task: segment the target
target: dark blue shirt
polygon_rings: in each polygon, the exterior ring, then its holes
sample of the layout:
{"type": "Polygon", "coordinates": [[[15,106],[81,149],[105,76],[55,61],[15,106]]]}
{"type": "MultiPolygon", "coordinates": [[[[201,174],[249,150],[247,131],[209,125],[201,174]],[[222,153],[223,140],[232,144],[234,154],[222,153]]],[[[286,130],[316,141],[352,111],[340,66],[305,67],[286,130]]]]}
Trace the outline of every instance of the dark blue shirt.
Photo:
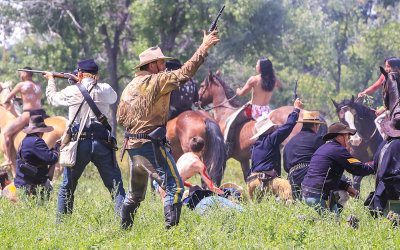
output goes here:
{"type": "MultiPolygon", "coordinates": [[[[388,200],[398,200],[400,192],[400,159],[399,155],[400,149],[400,139],[396,138],[394,139],[390,138],[391,142],[390,144],[384,153],[382,158],[381,165],[377,171],[376,180],[376,186],[375,195],[373,201],[370,205],[370,209],[377,210],[383,210],[386,206],[388,200]]],[[[374,156],[374,164],[375,168],[378,168],[378,162],[383,146],[389,141],[385,140],[381,144],[376,152],[374,156]]]]}
{"type": "Polygon", "coordinates": [[[21,142],[21,146],[22,156],[27,163],[38,168],[38,173],[36,177],[26,176],[20,172],[20,168],[22,161],[20,158],[20,153],[18,150],[17,157],[17,164],[16,177],[14,181],[15,185],[17,188],[27,184],[41,184],[45,182],[47,177],[48,171],[48,165],[52,165],[58,162],[58,153],[49,149],[47,145],[43,139],[37,136],[32,134],[28,134],[21,142]]]}
{"type": "Polygon", "coordinates": [[[317,134],[310,129],[303,127],[301,131],[290,140],[285,146],[283,153],[283,159],[284,169],[288,174],[290,169],[296,165],[302,163],[309,164],[311,160],[312,156],[317,149],[325,143],[321,136],[317,134]]]}
{"type": "MultiPolygon", "coordinates": [[[[330,191],[339,189],[346,190],[349,184],[341,180],[344,170],[345,170],[352,174],[360,176],[364,176],[375,173],[372,166],[363,163],[356,159],[347,151],[345,147],[341,146],[337,141],[334,140],[321,146],[314,154],[312,158],[306,175],[302,183],[302,187],[307,187],[320,190],[323,195],[324,199],[328,196],[330,191]]],[[[313,195],[303,189],[303,196],[311,196],[313,195]]]]}
{"type": "Polygon", "coordinates": [[[253,145],[252,148],[251,161],[252,159],[251,168],[249,171],[248,176],[253,172],[261,172],[266,171],[275,170],[280,177],[281,173],[281,163],[280,144],[289,136],[293,129],[296,124],[299,114],[300,110],[295,108],[293,112],[290,113],[287,120],[285,124],[272,133],[268,134],[261,135],[253,145]]]}

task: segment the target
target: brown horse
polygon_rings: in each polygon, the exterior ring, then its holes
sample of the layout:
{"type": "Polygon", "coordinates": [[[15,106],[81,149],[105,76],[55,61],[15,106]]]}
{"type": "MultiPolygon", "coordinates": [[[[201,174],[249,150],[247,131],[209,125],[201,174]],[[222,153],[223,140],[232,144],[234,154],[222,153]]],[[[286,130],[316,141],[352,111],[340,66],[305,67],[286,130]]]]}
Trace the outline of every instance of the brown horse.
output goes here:
{"type": "MultiPolygon", "coordinates": [[[[3,117],[0,120],[0,126],[1,130],[0,137],[0,149],[4,154],[4,136],[3,134],[7,126],[9,126],[20,114],[20,108],[18,104],[14,101],[12,101],[11,104],[5,105],[0,105],[0,117],[3,117]]],[[[56,117],[52,117],[45,119],[46,125],[54,127],[53,131],[49,133],[45,133],[43,137],[45,141],[49,148],[53,147],[58,139],[60,139],[65,130],[66,126],[67,119],[63,117],[58,116],[56,117]]],[[[21,131],[17,135],[13,136],[13,145],[11,153],[12,155],[11,159],[13,163],[11,167],[12,173],[15,178],[16,172],[16,153],[18,149],[20,143],[26,134],[21,131]]],[[[0,98],[1,104],[10,92],[10,83],[0,83],[0,98]]],[[[55,169],[55,173],[54,175],[56,179],[61,173],[61,168],[57,162],[55,169]]],[[[49,175],[52,179],[54,173],[50,171],[49,175]]],[[[51,170],[54,171],[54,168],[51,170]]]]}
{"type": "MultiPolygon", "coordinates": [[[[201,84],[199,91],[199,98],[202,106],[203,106],[213,103],[214,116],[220,127],[222,132],[224,133],[226,126],[226,121],[233,113],[239,109],[240,105],[234,97],[234,91],[222,79],[218,73],[214,75],[210,72],[209,74],[201,84]]],[[[235,136],[234,146],[232,152],[227,158],[233,158],[240,162],[242,168],[244,179],[247,175],[250,167],[250,162],[249,162],[251,155],[250,149],[256,139],[251,140],[250,138],[256,133],[255,125],[256,121],[250,120],[236,128],[236,131],[240,131],[235,136]]],[[[276,124],[284,124],[287,120],[288,116],[293,110],[293,106],[283,106],[273,111],[270,115],[270,119],[276,124]]],[[[288,138],[284,141],[283,146],[296,134],[301,130],[302,126],[301,124],[297,124],[288,138]]],[[[302,111],[300,114],[300,119],[302,116],[302,111]]]]}
{"type": "Polygon", "coordinates": [[[200,136],[205,142],[205,150],[203,156],[204,165],[205,164],[213,182],[218,186],[220,186],[226,164],[226,151],[223,136],[217,123],[213,117],[209,113],[202,111],[185,111],[178,116],[167,123],[167,138],[171,141],[172,151],[172,155],[176,161],[182,154],[190,151],[190,139],[196,136],[200,136]]]}

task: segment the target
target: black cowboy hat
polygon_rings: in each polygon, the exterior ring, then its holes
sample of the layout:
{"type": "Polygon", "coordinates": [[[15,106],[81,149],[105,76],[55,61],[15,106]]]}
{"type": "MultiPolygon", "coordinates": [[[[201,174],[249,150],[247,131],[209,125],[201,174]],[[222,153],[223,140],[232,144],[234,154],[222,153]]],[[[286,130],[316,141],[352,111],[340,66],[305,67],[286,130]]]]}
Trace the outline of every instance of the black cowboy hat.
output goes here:
{"type": "Polygon", "coordinates": [[[383,132],[387,135],[391,137],[400,137],[400,114],[397,114],[396,116],[395,114],[391,120],[383,120],[381,124],[383,132]]]}
{"type": "Polygon", "coordinates": [[[23,129],[23,132],[27,134],[31,134],[41,132],[45,133],[46,132],[50,132],[54,130],[55,129],[51,126],[47,126],[44,122],[43,117],[40,115],[34,115],[30,117],[30,119],[29,126],[23,129]]]}
{"type": "Polygon", "coordinates": [[[165,65],[168,71],[169,70],[176,70],[181,68],[182,66],[181,62],[177,59],[171,59],[173,60],[168,60],[165,64],[165,65]]]}
{"type": "Polygon", "coordinates": [[[356,129],[352,129],[348,126],[340,122],[336,122],[332,124],[331,124],[328,129],[328,133],[324,136],[323,135],[323,140],[326,141],[333,139],[335,137],[340,134],[349,134],[354,135],[357,131],[356,129]]]}

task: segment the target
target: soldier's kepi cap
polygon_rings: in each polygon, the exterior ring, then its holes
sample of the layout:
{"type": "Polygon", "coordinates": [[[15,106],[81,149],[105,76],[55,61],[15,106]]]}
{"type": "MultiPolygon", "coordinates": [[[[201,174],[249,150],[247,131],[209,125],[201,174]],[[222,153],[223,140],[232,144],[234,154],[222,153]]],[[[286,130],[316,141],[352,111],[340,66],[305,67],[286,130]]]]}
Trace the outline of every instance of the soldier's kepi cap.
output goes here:
{"type": "Polygon", "coordinates": [[[349,134],[354,135],[357,131],[356,129],[352,129],[348,126],[340,122],[336,122],[332,124],[331,124],[328,129],[328,133],[324,136],[323,135],[323,140],[326,141],[333,139],[335,137],[340,134],[349,134]]]}
{"type": "Polygon", "coordinates": [[[158,46],[154,46],[156,47],[152,47],[139,54],[139,56],[140,64],[133,69],[135,69],[139,68],[142,66],[158,60],[169,60],[173,58],[169,57],[164,56],[164,55],[161,50],[158,46]]]}
{"type": "Polygon", "coordinates": [[[98,66],[95,62],[94,59],[90,58],[92,59],[88,59],[80,61],[76,64],[78,64],[78,70],[82,72],[93,73],[97,73],[98,71],[98,66]]]}

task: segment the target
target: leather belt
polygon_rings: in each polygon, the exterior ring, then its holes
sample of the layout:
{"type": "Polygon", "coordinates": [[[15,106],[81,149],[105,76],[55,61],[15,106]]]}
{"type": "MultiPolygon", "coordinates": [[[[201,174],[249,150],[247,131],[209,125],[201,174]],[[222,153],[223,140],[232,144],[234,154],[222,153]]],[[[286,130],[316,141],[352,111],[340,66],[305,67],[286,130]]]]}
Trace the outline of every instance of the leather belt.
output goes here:
{"type": "Polygon", "coordinates": [[[309,167],[309,163],[300,163],[298,164],[297,164],[290,169],[289,174],[290,175],[295,171],[305,167],[309,167]]]}
{"type": "Polygon", "coordinates": [[[142,139],[147,139],[152,140],[152,138],[147,134],[143,133],[133,134],[126,132],[125,133],[125,138],[129,138],[142,139]]]}

